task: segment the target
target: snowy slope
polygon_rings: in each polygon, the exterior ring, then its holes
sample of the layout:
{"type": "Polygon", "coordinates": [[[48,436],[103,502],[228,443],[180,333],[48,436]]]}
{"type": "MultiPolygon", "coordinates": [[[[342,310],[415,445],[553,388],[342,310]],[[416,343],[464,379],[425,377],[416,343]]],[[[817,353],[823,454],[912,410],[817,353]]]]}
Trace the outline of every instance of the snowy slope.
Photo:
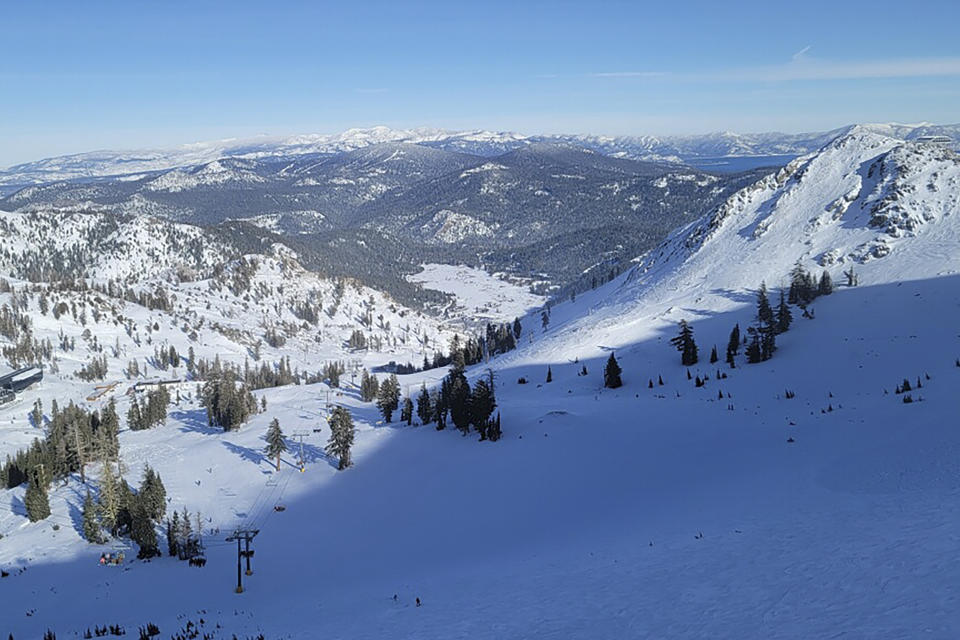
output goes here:
{"type": "MultiPolygon", "coordinates": [[[[162,474],[173,506],[209,513],[208,565],[198,570],[165,558],[115,571],[95,565],[101,549],[84,544],[75,533],[80,479],[55,490],[52,520],[31,525],[13,512],[0,517],[0,566],[13,571],[0,582],[1,630],[29,639],[52,627],[64,638],[95,624],[159,625],[164,637],[201,618],[212,637],[363,638],[706,638],[951,638],[959,636],[960,433],[955,429],[960,275],[957,157],[941,150],[857,130],[733,197],[703,220],[678,231],[631,272],[552,309],[548,328],[526,317],[520,348],[492,361],[506,438],[484,444],[450,431],[384,425],[350,385],[335,401],[351,408],[359,427],[354,468],[338,473],[319,452],[329,433],[322,421],[329,391],[323,384],[264,390],[269,409],[237,433],[208,430],[187,394],[162,428],[121,435],[122,454],[134,478],[147,459],[162,474]],[[769,362],[721,369],[705,361],[711,344],[724,345],[731,326],[753,322],[753,291],[762,279],[775,288],[797,260],[835,275],[854,265],[861,283],[815,301],[816,319],[797,318],[769,362]],[[286,430],[322,428],[306,438],[307,472],[291,469],[296,443],[276,478],[261,453],[266,425],[275,415],[286,430]],[[245,594],[233,594],[237,555],[223,534],[238,523],[258,527],[253,576],[245,577],[245,594]],[[667,342],[680,318],[692,319],[703,359],[691,372],[711,379],[698,389],[667,342]],[[600,371],[612,349],[623,367],[624,388],[603,389],[600,371]],[[905,377],[922,385],[909,405],[893,389],[905,377]],[[550,364],[554,382],[543,382],[550,364]]],[[[23,416],[39,389],[18,410],[0,414],[3,434],[29,430],[23,416]]],[[[404,389],[436,382],[442,371],[400,377],[404,389]]],[[[15,513],[23,488],[0,492],[15,513]]]]}
{"type": "MultiPolygon", "coordinates": [[[[583,315],[581,305],[556,308],[555,317],[571,320],[553,339],[581,343],[580,333],[588,330],[601,345],[624,344],[648,337],[656,328],[740,307],[764,281],[771,290],[789,284],[789,271],[797,262],[818,276],[826,268],[836,283],[845,282],[842,273],[852,266],[863,284],[882,284],[947,276],[960,272],[960,252],[956,251],[960,218],[960,161],[955,153],[939,146],[896,140],[859,127],[815,153],[798,159],[777,173],[737,193],[703,219],[678,230],[619,279],[616,286],[583,315]]],[[[568,347],[564,342],[550,346],[551,355],[568,347]]]]}

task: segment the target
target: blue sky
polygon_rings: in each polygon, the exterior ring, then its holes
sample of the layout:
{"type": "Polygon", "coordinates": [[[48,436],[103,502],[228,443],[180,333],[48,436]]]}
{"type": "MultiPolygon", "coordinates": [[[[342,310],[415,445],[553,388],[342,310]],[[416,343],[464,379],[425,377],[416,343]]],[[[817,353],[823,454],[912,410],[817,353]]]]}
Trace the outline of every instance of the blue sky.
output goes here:
{"type": "Polygon", "coordinates": [[[389,2],[196,2],[42,2],[4,6],[0,56],[0,166],[57,154],[111,148],[169,146],[192,141],[263,134],[324,133],[371,125],[481,128],[538,133],[670,134],[715,131],[822,130],[857,121],[960,122],[960,2],[768,2],[389,2]]]}

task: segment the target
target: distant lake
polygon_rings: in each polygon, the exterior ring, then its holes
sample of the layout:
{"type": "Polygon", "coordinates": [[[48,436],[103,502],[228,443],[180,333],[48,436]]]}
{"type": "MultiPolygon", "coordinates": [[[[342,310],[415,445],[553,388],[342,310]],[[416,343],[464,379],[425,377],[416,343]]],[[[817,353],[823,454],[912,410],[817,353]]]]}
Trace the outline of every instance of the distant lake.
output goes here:
{"type": "Polygon", "coordinates": [[[703,170],[725,173],[733,173],[763,167],[782,167],[798,156],[794,155],[770,155],[768,156],[727,156],[719,157],[687,158],[683,159],[687,164],[703,170]]]}

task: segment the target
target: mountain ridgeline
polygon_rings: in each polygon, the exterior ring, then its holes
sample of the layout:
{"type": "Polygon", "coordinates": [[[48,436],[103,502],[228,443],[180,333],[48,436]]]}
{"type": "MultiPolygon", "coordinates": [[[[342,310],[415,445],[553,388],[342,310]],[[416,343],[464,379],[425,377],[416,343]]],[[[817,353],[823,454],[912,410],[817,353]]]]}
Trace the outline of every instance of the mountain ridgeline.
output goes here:
{"type": "Polygon", "coordinates": [[[568,284],[594,268],[606,273],[621,260],[629,260],[656,245],[671,230],[690,221],[768,172],[760,170],[730,175],[711,174],[684,165],[615,158],[566,143],[532,143],[491,158],[415,144],[387,142],[339,154],[304,154],[292,157],[225,158],[198,165],[124,176],[56,182],[24,188],[0,201],[0,209],[23,212],[92,212],[117,216],[146,216],[219,229],[218,233],[258,244],[282,241],[295,250],[308,266],[329,275],[351,276],[412,301],[414,293],[404,279],[423,262],[463,263],[534,280],[546,287],[568,284]]]}

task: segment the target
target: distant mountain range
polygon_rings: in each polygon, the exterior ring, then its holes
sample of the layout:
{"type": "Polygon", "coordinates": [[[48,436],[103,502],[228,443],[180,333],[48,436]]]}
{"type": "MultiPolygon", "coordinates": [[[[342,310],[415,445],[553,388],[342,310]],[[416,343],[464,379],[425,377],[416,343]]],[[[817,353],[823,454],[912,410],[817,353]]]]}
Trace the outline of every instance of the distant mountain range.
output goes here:
{"type": "MultiPolygon", "coordinates": [[[[728,132],[683,136],[661,136],[526,135],[508,132],[473,131],[457,132],[425,128],[399,130],[381,126],[364,129],[351,129],[338,134],[283,137],[267,137],[201,142],[164,149],[125,151],[99,151],[55,157],[16,165],[0,171],[0,193],[9,193],[19,187],[63,180],[87,179],[113,175],[125,175],[201,165],[223,158],[261,159],[272,158],[279,160],[308,155],[331,155],[386,143],[411,143],[443,150],[485,156],[495,156],[531,144],[546,142],[567,142],[610,156],[642,160],[664,160],[698,165],[701,161],[729,157],[797,156],[812,152],[851,129],[852,125],[830,131],[798,134],[769,133],[743,134],[728,132]]],[[[960,124],[940,125],[922,123],[913,125],[893,124],[865,125],[876,133],[906,140],[925,135],[947,135],[955,139],[960,138],[960,124]]]]}
{"type": "Polygon", "coordinates": [[[327,275],[355,277],[412,305],[420,298],[406,278],[425,262],[468,264],[526,279],[543,293],[565,286],[575,290],[620,270],[625,263],[652,249],[673,230],[711,211],[736,192],[771,174],[794,157],[823,147],[856,131],[902,140],[928,135],[960,136],[960,125],[861,125],[819,134],[727,134],[666,138],[613,138],[593,136],[525,136],[509,133],[374,129],[348,131],[337,135],[191,145],[168,151],[82,154],[16,166],[0,176],[7,184],[32,182],[0,199],[0,209],[28,213],[89,213],[156,218],[213,229],[231,245],[253,251],[280,241],[296,251],[306,267],[327,275]],[[774,165],[737,172],[703,171],[687,163],[713,161],[722,157],[747,158],[774,165]]]}
{"type": "Polygon", "coordinates": [[[198,165],[112,177],[60,181],[24,188],[0,201],[0,209],[26,211],[82,211],[126,215],[144,215],[207,227],[229,223],[247,235],[271,234],[295,244],[299,253],[317,258],[310,266],[328,274],[366,277],[369,284],[396,292],[395,282],[424,261],[466,263],[549,283],[569,283],[591,269],[642,253],[679,225],[689,221],[770,170],[723,175],[704,172],[682,164],[611,157],[568,142],[529,142],[496,156],[475,155],[408,142],[384,142],[337,154],[305,153],[290,156],[226,157],[198,165]],[[390,272],[390,282],[377,278],[390,272]]]}

